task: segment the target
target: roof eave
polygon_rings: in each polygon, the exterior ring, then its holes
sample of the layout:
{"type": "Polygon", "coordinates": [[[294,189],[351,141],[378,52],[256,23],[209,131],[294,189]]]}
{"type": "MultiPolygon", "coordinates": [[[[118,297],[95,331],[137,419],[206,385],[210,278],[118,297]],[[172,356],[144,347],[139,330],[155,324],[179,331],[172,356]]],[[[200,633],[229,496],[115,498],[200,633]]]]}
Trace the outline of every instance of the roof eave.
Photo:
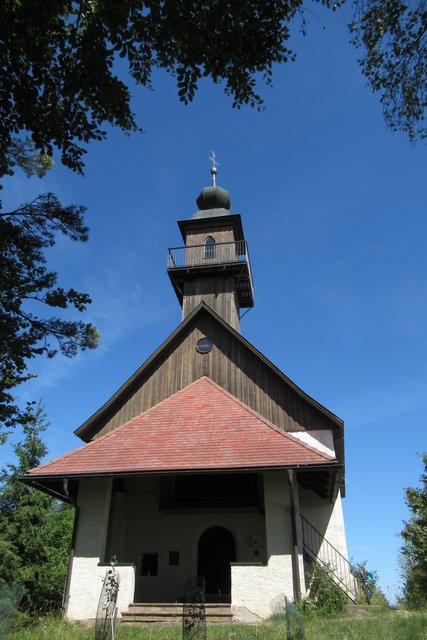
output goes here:
{"type": "Polygon", "coordinates": [[[67,476],[61,475],[56,476],[52,476],[40,477],[40,478],[36,476],[32,477],[25,476],[18,478],[21,482],[32,487],[33,488],[43,492],[57,500],[67,503],[72,506],[76,506],[70,496],[64,492],[66,491],[56,490],[49,486],[49,484],[44,484],[44,482],[50,481],[56,482],[63,479],[67,476]]]}
{"type": "Polygon", "coordinates": [[[229,467],[205,468],[179,469],[145,470],[139,470],[121,471],[117,470],[107,471],[103,470],[87,472],[63,473],[54,473],[42,475],[26,476],[21,477],[21,481],[27,484],[45,486],[42,483],[58,481],[65,478],[72,479],[81,479],[95,477],[119,477],[176,475],[230,473],[257,473],[275,470],[300,470],[309,471],[328,468],[341,468],[342,464],[335,460],[325,460],[324,462],[312,463],[269,465],[229,467]]]}

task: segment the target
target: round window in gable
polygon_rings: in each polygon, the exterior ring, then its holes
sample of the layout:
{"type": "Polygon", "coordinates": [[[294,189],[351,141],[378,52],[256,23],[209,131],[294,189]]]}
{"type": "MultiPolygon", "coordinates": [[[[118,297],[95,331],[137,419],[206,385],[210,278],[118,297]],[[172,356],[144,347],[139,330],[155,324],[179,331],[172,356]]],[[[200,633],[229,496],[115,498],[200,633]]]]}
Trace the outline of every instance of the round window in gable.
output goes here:
{"type": "Polygon", "coordinates": [[[213,344],[212,340],[206,337],[199,340],[198,341],[196,345],[196,348],[198,352],[204,354],[210,352],[212,348],[213,344]]]}

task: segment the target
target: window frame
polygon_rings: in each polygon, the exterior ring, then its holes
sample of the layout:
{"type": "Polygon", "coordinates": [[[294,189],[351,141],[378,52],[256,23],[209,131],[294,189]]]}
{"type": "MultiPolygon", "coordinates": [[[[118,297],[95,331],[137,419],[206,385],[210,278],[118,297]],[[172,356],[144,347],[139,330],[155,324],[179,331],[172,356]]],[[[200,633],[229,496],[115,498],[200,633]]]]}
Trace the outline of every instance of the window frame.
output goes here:
{"type": "Polygon", "coordinates": [[[203,255],[204,259],[214,259],[216,256],[216,242],[214,238],[210,235],[208,236],[207,236],[204,242],[204,253],[203,255]]]}

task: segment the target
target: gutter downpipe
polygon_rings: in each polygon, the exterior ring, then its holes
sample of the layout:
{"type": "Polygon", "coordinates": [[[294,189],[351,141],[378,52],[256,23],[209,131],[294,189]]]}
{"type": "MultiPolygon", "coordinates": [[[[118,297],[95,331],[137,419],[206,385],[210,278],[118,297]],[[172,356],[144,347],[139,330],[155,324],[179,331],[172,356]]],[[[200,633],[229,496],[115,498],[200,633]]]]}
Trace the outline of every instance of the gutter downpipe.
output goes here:
{"type": "Polygon", "coordinates": [[[67,610],[70,591],[71,579],[74,556],[80,510],[77,504],[68,492],[68,478],[63,478],[63,490],[68,502],[75,508],[75,512],[72,535],[70,547],[68,567],[63,599],[62,606],[63,613],[66,614],[67,610]]]}

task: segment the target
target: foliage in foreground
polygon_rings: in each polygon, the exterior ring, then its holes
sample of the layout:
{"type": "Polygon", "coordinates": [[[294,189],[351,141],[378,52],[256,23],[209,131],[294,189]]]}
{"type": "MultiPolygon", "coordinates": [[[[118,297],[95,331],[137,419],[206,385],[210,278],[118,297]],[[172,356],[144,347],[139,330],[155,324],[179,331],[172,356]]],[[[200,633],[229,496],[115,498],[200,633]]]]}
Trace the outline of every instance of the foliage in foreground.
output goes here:
{"type": "Polygon", "coordinates": [[[423,454],[424,473],[420,476],[421,488],[406,488],[406,504],[412,514],[401,533],[403,544],[401,551],[401,563],[404,580],[403,595],[403,601],[406,606],[417,609],[427,607],[427,453],[423,454]]]}
{"type": "Polygon", "coordinates": [[[393,131],[403,130],[407,134],[411,142],[426,138],[427,72],[427,5],[426,0],[407,2],[400,0],[353,0],[355,17],[349,27],[353,37],[352,41],[363,53],[359,61],[363,73],[371,90],[375,93],[379,93],[386,125],[393,131]]]}
{"type": "MultiPolygon", "coordinates": [[[[236,107],[248,104],[259,108],[264,102],[255,89],[260,76],[270,85],[274,65],[296,59],[287,46],[292,24],[298,21],[305,32],[307,16],[313,13],[310,3],[300,0],[247,0],[243,3],[232,0],[211,1],[187,0],[181,2],[129,0],[103,2],[71,0],[67,2],[21,1],[0,2],[0,85],[3,91],[0,106],[0,177],[13,171],[16,164],[16,146],[21,144],[23,136],[29,133],[37,151],[52,155],[54,147],[60,150],[63,164],[82,173],[86,143],[106,138],[105,124],[115,125],[128,133],[138,129],[130,104],[129,86],[116,74],[118,57],[127,62],[131,80],[150,89],[153,70],[162,69],[176,77],[179,99],[186,103],[192,100],[202,77],[209,77],[216,83],[221,83],[236,107]]],[[[397,0],[316,0],[320,4],[332,10],[349,7],[351,41],[362,50],[361,67],[372,91],[379,93],[387,125],[406,132],[412,141],[425,136],[426,74],[426,0],[407,3],[397,0]]]]}
{"type": "MultiPolygon", "coordinates": [[[[305,622],[306,640],[425,640],[425,631],[427,627],[427,613],[409,613],[405,611],[387,611],[379,614],[368,612],[365,617],[359,617],[346,615],[329,617],[310,616],[305,622]]],[[[58,618],[41,618],[31,626],[16,628],[8,640],[80,640],[93,640],[94,627],[83,627],[70,624],[58,618]]],[[[208,626],[208,640],[282,640],[286,639],[284,619],[271,623],[266,623],[255,625],[218,625],[208,626]]],[[[127,627],[119,624],[116,629],[116,640],[181,640],[182,632],[180,625],[169,627],[148,626],[144,627],[127,627]]]]}
{"type": "Polygon", "coordinates": [[[24,588],[21,604],[21,608],[27,612],[37,613],[60,609],[68,562],[68,554],[71,535],[73,515],[72,509],[63,503],[59,503],[49,496],[22,483],[18,479],[29,469],[38,465],[47,452],[40,434],[48,427],[42,409],[39,405],[34,411],[30,408],[27,414],[27,420],[24,424],[24,440],[14,447],[18,463],[8,465],[2,472],[0,479],[0,586],[15,584],[22,584],[24,588]]]}

